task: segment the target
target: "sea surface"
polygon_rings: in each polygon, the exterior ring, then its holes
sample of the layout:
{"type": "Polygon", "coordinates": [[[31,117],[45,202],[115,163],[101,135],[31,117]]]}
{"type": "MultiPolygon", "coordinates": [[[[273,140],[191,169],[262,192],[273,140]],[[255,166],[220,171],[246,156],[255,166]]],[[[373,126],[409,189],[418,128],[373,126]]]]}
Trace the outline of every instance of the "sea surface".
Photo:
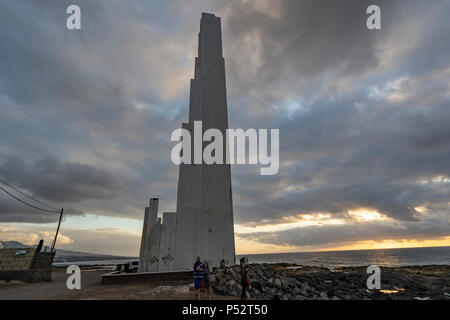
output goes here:
{"type": "MultiPolygon", "coordinates": [[[[329,268],[336,268],[346,266],[365,266],[374,264],[381,266],[397,266],[420,265],[450,265],[450,247],[430,247],[426,248],[381,249],[373,250],[330,251],[324,252],[309,252],[287,253],[236,255],[236,263],[239,263],[239,259],[244,256],[248,258],[248,263],[290,263],[309,266],[321,266],[329,268]]],[[[72,264],[89,266],[100,265],[98,266],[114,265],[138,260],[138,257],[110,259],[104,259],[90,256],[82,258],[75,256],[64,256],[64,259],[55,259],[54,267],[65,267],[72,264]]]]}
{"type": "Polygon", "coordinates": [[[316,252],[283,253],[267,254],[237,255],[237,261],[244,256],[248,258],[248,263],[292,263],[310,266],[321,266],[330,268],[334,268],[346,266],[365,266],[374,264],[381,266],[397,266],[420,265],[450,265],[450,247],[429,247],[425,248],[413,248],[391,249],[338,251],[316,252]]]}

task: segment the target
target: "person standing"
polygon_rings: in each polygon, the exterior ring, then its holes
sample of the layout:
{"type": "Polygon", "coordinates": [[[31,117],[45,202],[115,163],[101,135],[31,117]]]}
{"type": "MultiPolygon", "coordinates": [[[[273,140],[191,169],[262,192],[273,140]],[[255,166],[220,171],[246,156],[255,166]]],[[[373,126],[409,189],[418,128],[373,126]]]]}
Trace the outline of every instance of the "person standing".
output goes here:
{"type": "Polygon", "coordinates": [[[212,295],[212,292],[210,274],[210,270],[209,265],[207,261],[205,261],[203,265],[204,265],[204,285],[205,289],[209,291],[209,296],[211,299],[212,295]]]}
{"type": "Polygon", "coordinates": [[[204,266],[201,261],[201,257],[197,257],[195,262],[194,265],[194,290],[196,291],[198,299],[200,299],[201,290],[203,286],[204,278],[204,266]]]}
{"type": "Polygon", "coordinates": [[[248,268],[244,261],[241,260],[241,268],[240,272],[241,278],[241,283],[242,289],[241,296],[241,300],[246,300],[247,298],[246,294],[248,286],[250,282],[250,280],[248,274],[248,268]]]}

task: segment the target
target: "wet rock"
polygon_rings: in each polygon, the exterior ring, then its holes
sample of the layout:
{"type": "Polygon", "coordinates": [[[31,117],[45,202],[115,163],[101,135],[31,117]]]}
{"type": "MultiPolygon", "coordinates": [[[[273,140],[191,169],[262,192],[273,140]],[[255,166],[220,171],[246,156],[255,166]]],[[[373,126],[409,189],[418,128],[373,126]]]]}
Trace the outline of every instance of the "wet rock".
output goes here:
{"type": "Polygon", "coordinates": [[[286,282],[288,287],[291,288],[295,288],[297,286],[297,282],[295,278],[286,278],[286,282]]]}
{"type": "Polygon", "coordinates": [[[211,285],[214,286],[217,284],[216,276],[214,274],[210,275],[210,277],[211,285]]]}
{"type": "Polygon", "coordinates": [[[216,286],[214,289],[216,294],[223,295],[226,293],[226,289],[225,286],[216,286]]]}
{"type": "MultiPolygon", "coordinates": [[[[249,266],[250,270],[251,286],[248,291],[251,296],[260,299],[319,299],[349,299],[369,300],[414,299],[414,297],[430,297],[430,299],[442,299],[449,300],[448,285],[450,281],[450,266],[432,266],[414,267],[382,268],[382,288],[392,290],[399,288],[405,289],[392,294],[388,294],[375,290],[367,291],[366,284],[367,276],[366,267],[341,268],[332,272],[326,268],[306,267],[291,269],[284,268],[282,264],[254,264],[249,266]]],[[[224,295],[240,295],[240,281],[239,266],[231,268],[215,268],[212,277],[214,291],[224,295]]]]}
{"type": "Polygon", "coordinates": [[[275,278],[273,282],[273,286],[278,289],[281,289],[282,288],[282,284],[280,279],[279,278],[275,278]]]}
{"type": "Polygon", "coordinates": [[[321,300],[328,300],[328,296],[326,292],[325,291],[321,291],[319,297],[320,295],[321,300]]]}
{"type": "Polygon", "coordinates": [[[252,287],[261,291],[263,291],[263,285],[261,281],[255,280],[257,281],[252,281],[251,285],[252,287]]]}
{"type": "Polygon", "coordinates": [[[275,275],[275,271],[273,270],[266,270],[264,274],[265,274],[265,276],[269,278],[273,278],[275,275]]]}

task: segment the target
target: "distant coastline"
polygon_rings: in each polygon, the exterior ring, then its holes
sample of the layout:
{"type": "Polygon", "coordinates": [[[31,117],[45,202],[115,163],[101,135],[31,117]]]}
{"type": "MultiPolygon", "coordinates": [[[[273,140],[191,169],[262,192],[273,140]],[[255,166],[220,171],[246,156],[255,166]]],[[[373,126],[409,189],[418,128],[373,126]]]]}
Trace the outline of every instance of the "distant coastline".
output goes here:
{"type": "MultiPolygon", "coordinates": [[[[450,246],[443,247],[396,248],[382,249],[307,252],[255,254],[236,255],[236,264],[242,256],[248,258],[249,263],[284,263],[297,264],[306,266],[325,267],[330,268],[366,266],[373,264],[389,267],[414,266],[427,265],[450,265],[450,246]]],[[[120,256],[80,252],[61,249],[56,249],[56,255],[53,265],[56,267],[62,267],[74,264],[88,266],[99,266],[114,265],[138,260],[138,257],[128,256],[120,256]]],[[[16,241],[4,241],[7,247],[16,247],[18,248],[31,247],[16,241]]]]}
{"type": "MultiPolygon", "coordinates": [[[[351,267],[364,266],[375,264],[382,266],[391,267],[430,265],[450,265],[450,246],[445,247],[400,248],[390,249],[351,250],[341,251],[302,252],[288,253],[255,254],[241,255],[236,255],[236,264],[242,256],[248,258],[249,263],[290,263],[308,266],[325,267],[332,269],[342,267],[351,267]]],[[[111,256],[90,254],[84,257],[80,252],[79,255],[57,255],[54,266],[66,266],[70,264],[74,264],[90,266],[95,265],[113,265],[138,260],[138,257],[129,257],[111,256]]]]}

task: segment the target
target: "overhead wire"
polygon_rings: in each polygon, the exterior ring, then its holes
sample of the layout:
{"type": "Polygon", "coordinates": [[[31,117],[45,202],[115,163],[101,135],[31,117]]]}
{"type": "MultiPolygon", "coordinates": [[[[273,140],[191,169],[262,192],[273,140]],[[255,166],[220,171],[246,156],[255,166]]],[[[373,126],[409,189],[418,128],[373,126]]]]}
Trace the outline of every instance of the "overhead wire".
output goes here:
{"type": "Polygon", "coordinates": [[[27,202],[22,200],[11,193],[7,191],[7,190],[0,186],[0,189],[4,191],[4,192],[18,201],[26,205],[35,209],[47,212],[55,213],[59,213],[61,211],[55,210],[49,210],[35,206],[31,204],[27,203],[27,202]]]}
{"type": "Polygon", "coordinates": [[[50,205],[36,199],[27,194],[11,185],[2,179],[0,179],[0,183],[1,182],[11,188],[17,192],[34,201],[40,204],[55,210],[61,210],[50,205]]]}

